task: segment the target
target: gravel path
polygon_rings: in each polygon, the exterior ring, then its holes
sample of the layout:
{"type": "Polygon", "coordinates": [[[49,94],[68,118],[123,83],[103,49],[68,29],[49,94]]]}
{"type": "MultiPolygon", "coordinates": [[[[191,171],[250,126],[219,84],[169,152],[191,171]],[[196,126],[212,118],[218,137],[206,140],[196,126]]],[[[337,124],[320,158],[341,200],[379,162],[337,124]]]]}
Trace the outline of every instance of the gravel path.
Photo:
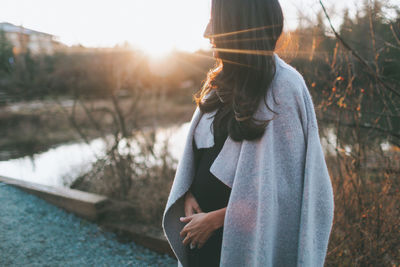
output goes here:
{"type": "Polygon", "coordinates": [[[132,242],[124,244],[118,242],[113,233],[104,232],[96,225],[52,205],[37,197],[12,186],[0,182],[0,266],[85,266],[177,266],[176,260],[166,255],[161,255],[151,251],[132,242]]]}

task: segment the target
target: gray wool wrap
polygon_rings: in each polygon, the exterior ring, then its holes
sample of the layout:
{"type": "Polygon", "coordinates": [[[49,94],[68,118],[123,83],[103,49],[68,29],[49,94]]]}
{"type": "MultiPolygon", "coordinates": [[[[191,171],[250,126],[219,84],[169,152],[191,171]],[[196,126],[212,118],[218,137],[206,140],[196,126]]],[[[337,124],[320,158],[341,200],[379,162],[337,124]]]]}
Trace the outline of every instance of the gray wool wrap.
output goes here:
{"type": "MultiPolygon", "coordinates": [[[[211,166],[210,172],[231,188],[231,193],[225,214],[220,266],[228,267],[241,266],[324,266],[334,213],[334,202],[332,186],[320,140],[315,112],[311,97],[302,75],[275,54],[276,73],[267,94],[266,100],[270,108],[278,113],[268,125],[261,139],[250,141],[246,140],[239,142],[233,140],[228,136],[221,151],[211,166]]],[[[198,148],[214,146],[214,140],[210,127],[215,111],[204,114],[197,107],[192,117],[182,156],[179,160],[176,172],[162,219],[162,226],[167,239],[178,260],[178,266],[188,266],[187,254],[190,247],[184,245],[179,234],[185,224],[178,219],[184,216],[184,195],[191,186],[194,176],[194,155],[192,143],[194,137],[198,148]]],[[[261,100],[254,117],[260,119],[271,119],[274,115],[261,100]]]]}

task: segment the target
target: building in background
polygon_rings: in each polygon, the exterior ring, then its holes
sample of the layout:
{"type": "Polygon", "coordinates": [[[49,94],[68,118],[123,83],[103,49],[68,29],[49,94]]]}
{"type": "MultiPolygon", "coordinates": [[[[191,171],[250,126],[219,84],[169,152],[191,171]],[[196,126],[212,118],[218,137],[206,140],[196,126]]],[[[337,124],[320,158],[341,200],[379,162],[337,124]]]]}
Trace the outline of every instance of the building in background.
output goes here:
{"type": "Polygon", "coordinates": [[[66,46],[58,41],[56,36],[46,33],[33,30],[12,24],[10,23],[4,22],[0,24],[0,30],[4,31],[7,38],[12,45],[14,54],[21,53],[29,51],[34,54],[41,54],[39,53],[51,54],[60,49],[66,46]]]}

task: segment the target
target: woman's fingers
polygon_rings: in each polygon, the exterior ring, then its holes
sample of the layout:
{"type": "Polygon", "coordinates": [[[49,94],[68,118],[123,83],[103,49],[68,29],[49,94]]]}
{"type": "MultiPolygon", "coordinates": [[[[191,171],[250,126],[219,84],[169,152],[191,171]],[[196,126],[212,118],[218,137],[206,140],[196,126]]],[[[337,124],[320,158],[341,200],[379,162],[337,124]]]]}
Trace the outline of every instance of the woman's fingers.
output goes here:
{"type": "Polygon", "coordinates": [[[199,248],[199,249],[205,244],[201,242],[197,242],[197,248],[199,248]]]}
{"type": "Polygon", "coordinates": [[[193,197],[193,205],[192,203],[193,208],[197,213],[201,213],[202,211],[196,199],[193,197]]]}
{"type": "Polygon", "coordinates": [[[201,213],[202,211],[196,200],[189,190],[186,194],[187,194],[185,197],[185,216],[190,216],[196,213],[201,213]]]}
{"type": "Polygon", "coordinates": [[[189,216],[184,217],[180,217],[180,221],[183,222],[188,222],[192,220],[194,215],[196,214],[194,214],[189,216]]]}
{"type": "Polygon", "coordinates": [[[187,234],[188,228],[187,230],[187,225],[181,230],[180,235],[182,237],[183,237],[187,234]]]}
{"type": "Polygon", "coordinates": [[[197,209],[193,206],[191,208],[191,212],[194,214],[198,213],[197,209]]]}
{"type": "Polygon", "coordinates": [[[196,212],[197,213],[201,213],[202,211],[197,201],[190,191],[188,191],[185,199],[185,215],[188,216],[189,216],[196,212]]]}
{"type": "Polygon", "coordinates": [[[190,238],[190,233],[188,233],[184,239],[183,242],[184,245],[186,245],[191,241],[190,238]]]}
{"type": "MultiPolygon", "coordinates": [[[[184,240],[183,239],[183,244],[185,245],[190,244],[190,248],[192,249],[196,247],[196,245],[199,249],[200,247],[199,245],[200,243],[197,239],[195,235],[190,235],[190,233],[188,233],[188,234],[184,240]]],[[[203,245],[202,243],[201,247],[203,245]]]]}
{"type": "MultiPolygon", "coordinates": [[[[189,230],[190,225],[189,223],[185,225],[181,231],[180,234],[181,237],[185,236],[189,230]]],[[[192,216],[188,216],[190,217],[182,217],[179,219],[183,222],[190,221],[192,218],[192,216]]]]}
{"type": "Polygon", "coordinates": [[[201,213],[202,211],[199,205],[195,206],[194,208],[197,213],[201,213]]]}
{"type": "Polygon", "coordinates": [[[192,207],[185,207],[185,216],[188,217],[186,216],[191,216],[193,214],[193,210],[192,207]]]}

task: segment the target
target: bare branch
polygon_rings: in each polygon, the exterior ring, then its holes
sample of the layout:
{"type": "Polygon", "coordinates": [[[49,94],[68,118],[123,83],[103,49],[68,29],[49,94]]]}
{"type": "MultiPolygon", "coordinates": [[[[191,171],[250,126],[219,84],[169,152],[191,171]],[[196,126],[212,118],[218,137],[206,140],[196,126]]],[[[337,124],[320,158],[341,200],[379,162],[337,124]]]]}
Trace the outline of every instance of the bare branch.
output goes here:
{"type": "Polygon", "coordinates": [[[334,27],[329,16],[325,7],[321,0],[319,0],[321,6],[333,32],[334,32],[335,37],[342,43],[344,47],[348,50],[357,58],[360,63],[366,67],[369,73],[375,77],[380,84],[392,92],[396,95],[400,97],[400,93],[389,85],[378,75],[376,73],[366,61],[340,36],[334,27]]]}

